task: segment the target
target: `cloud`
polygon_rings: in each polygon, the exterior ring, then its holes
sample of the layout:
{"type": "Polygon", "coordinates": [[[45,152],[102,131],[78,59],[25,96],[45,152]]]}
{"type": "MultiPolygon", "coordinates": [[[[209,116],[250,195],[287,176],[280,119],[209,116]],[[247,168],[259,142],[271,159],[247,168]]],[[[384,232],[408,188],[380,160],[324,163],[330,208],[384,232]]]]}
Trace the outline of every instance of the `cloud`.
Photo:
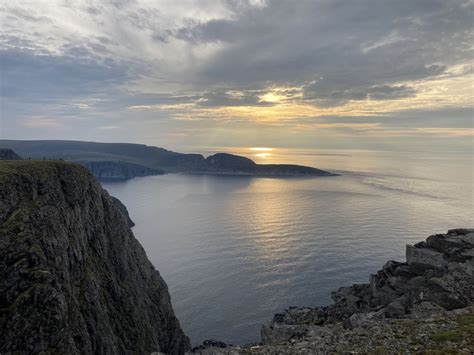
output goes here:
{"type": "Polygon", "coordinates": [[[315,82],[303,87],[304,93],[303,98],[314,102],[321,107],[335,106],[343,104],[349,101],[374,100],[392,100],[412,97],[416,95],[416,90],[406,85],[394,85],[396,86],[385,85],[365,87],[355,87],[349,88],[339,87],[339,84],[332,87],[329,85],[325,85],[320,82],[315,82]]]}
{"type": "Polygon", "coordinates": [[[62,125],[61,120],[60,120],[56,118],[38,117],[29,117],[22,120],[21,121],[21,125],[24,127],[32,128],[53,129],[57,128],[62,127],[62,125]]]}
{"type": "Polygon", "coordinates": [[[118,134],[126,130],[102,128],[129,126],[136,131],[141,124],[151,131],[154,126],[168,130],[160,133],[162,137],[169,137],[186,124],[212,129],[217,123],[228,124],[237,122],[250,128],[266,124],[289,131],[307,125],[309,121],[330,117],[328,129],[342,129],[340,122],[359,134],[372,128],[355,121],[364,116],[367,123],[379,124],[372,132],[390,128],[396,118],[413,129],[406,135],[425,134],[428,130],[416,133],[415,128],[452,129],[466,120],[435,113],[472,108],[472,93],[466,88],[472,85],[473,29],[472,25],[473,1],[462,0],[398,1],[362,0],[355,2],[340,0],[262,1],[204,0],[197,2],[170,0],[155,2],[144,0],[25,1],[2,2],[2,31],[0,35],[1,95],[2,125],[12,131],[34,133],[34,124],[53,127],[55,122],[74,122],[78,135],[86,135],[95,129],[118,134]],[[404,118],[407,111],[415,116],[429,110],[433,116],[423,113],[411,121],[404,118]],[[26,117],[54,117],[54,121],[40,120],[26,117]],[[411,126],[423,122],[423,128],[411,126]]]}

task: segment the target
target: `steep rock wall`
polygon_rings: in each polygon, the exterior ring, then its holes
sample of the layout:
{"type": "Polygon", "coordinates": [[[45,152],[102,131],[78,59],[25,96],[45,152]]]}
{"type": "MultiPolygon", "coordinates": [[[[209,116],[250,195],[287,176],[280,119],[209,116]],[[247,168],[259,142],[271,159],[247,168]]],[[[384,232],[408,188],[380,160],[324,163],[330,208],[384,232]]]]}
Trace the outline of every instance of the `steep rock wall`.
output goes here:
{"type": "Polygon", "coordinates": [[[189,347],[189,340],[184,334],[173,312],[167,286],[149,260],[127,224],[127,219],[115,202],[86,169],[74,164],[59,162],[14,162],[2,161],[0,165],[0,352],[84,354],[117,354],[162,352],[182,355],[189,347]]]}

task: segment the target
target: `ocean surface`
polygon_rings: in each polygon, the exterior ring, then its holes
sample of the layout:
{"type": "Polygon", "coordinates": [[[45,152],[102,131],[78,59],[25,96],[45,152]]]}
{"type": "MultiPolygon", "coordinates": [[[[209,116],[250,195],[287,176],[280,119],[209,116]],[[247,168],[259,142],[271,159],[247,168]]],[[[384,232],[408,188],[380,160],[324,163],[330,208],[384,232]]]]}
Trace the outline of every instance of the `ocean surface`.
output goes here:
{"type": "MultiPolygon", "coordinates": [[[[273,314],[291,306],[321,306],[331,302],[330,292],[342,286],[364,282],[389,259],[404,261],[405,244],[421,241],[431,234],[444,232],[454,227],[474,227],[473,155],[454,153],[407,153],[356,151],[307,151],[254,149],[226,149],[226,151],[245,155],[261,163],[292,163],[308,165],[340,173],[339,177],[299,178],[266,178],[172,174],[139,178],[117,183],[103,183],[106,189],[125,203],[136,225],[133,230],[151,260],[168,284],[174,308],[183,328],[195,345],[207,338],[237,344],[259,341],[260,326],[272,319],[273,314]]],[[[202,149],[204,155],[213,154],[213,150],[202,149]]]]}

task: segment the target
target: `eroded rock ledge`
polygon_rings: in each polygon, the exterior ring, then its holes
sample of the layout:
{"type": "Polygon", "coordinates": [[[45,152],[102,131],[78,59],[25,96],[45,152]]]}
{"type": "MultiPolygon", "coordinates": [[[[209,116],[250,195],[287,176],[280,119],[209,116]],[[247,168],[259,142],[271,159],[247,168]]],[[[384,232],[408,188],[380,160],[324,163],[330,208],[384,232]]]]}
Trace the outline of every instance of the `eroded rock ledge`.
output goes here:
{"type": "Polygon", "coordinates": [[[474,352],[474,229],[454,229],[445,234],[432,235],[425,241],[406,248],[406,262],[388,261],[379,272],[370,276],[369,283],[343,287],[331,294],[335,303],[326,307],[310,308],[301,308],[293,307],[275,315],[271,324],[263,326],[261,332],[262,344],[244,347],[228,347],[204,346],[194,351],[201,354],[237,354],[241,353],[288,354],[326,353],[350,351],[368,352],[379,351],[389,353],[395,350],[411,352],[439,349],[470,353],[474,352]]]}

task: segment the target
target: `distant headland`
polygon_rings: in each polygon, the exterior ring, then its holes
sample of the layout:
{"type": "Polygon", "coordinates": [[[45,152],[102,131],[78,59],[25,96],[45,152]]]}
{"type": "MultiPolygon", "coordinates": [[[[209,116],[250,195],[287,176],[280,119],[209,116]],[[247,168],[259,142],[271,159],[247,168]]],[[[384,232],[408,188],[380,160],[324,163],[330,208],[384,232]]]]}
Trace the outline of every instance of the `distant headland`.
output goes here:
{"type": "Polygon", "coordinates": [[[175,152],[162,148],[140,144],[124,143],[103,143],[61,140],[0,140],[0,148],[12,149],[20,156],[26,159],[41,160],[63,160],[77,162],[87,167],[98,178],[104,180],[124,180],[139,176],[156,175],[166,173],[179,173],[202,174],[259,176],[286,177],[291,176],[336,176],[336,174],[312,167],[288,164],[258,164],[246,157],[225,153],[217,153],[206,158],[200,154],[187,154],[175,152]]]}

